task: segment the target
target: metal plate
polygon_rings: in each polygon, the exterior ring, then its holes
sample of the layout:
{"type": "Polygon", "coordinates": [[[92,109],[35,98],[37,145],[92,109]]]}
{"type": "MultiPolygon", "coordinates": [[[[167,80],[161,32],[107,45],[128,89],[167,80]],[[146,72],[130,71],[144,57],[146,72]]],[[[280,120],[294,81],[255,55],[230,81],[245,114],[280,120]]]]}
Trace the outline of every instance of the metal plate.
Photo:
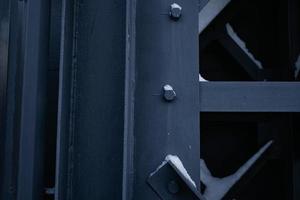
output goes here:
{"type": "Polygon", "coordinates": [[[155,173],[151,174],[148,180],[148,182],[151,187],[157,194],[161,199],[166,200],[205,200],[200,193],[180,171],[174,166],[172,162],[168,162],[160,168],[155,173]]]}

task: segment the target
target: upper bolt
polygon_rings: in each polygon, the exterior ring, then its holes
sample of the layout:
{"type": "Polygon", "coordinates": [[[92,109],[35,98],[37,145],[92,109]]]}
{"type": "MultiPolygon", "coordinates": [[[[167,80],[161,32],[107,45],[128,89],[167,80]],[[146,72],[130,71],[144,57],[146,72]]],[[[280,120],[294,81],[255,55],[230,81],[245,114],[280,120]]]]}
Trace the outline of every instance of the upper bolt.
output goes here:
{"type": "Polygon", "coordinates": [[[168,186],[168,189],[169,193],[173,194],[177,194],[178,193],[180,189],[178,183],[175,181],[173,180],[169,182],[167,188],[168,186]]]}
{"type": "Polygon", "coordinates": [[[173,3],[170,7],[170,16],[173,20],[177,20],[181,17],[182,11],[182,7],[176,3],[173,3]]]}
{"type": "Polygon", "coordinates": [[[163,88],[164,93],[163,95],[165,100],[169,101],[173,101],[176,97],[176,94],[172,86],[168,85],[165,85],[163,88]]]}

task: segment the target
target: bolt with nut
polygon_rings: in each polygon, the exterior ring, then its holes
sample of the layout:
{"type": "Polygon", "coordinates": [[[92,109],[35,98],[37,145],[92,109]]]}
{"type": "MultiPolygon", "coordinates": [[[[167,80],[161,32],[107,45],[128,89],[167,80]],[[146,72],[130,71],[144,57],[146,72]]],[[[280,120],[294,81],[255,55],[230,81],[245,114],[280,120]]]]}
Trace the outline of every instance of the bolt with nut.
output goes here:
{"type": "Polygon", "coordinates": [[[170,7],[170,16],[173,20],[177,20],[181,17],[182,11],[182,7],[176,3],[173,3],[170,7]]]}
{"type": "Polygon", "coordinates": [[[166,101],[172,101],[176,98],[176,94],[172,86],[167,84],[167,86],[166,84],[163,88],[163,96],[166,101]]]}
{"type": "Polygon", "coordinates": [[[180,189],[180,188],[177,182],[173,180],[169,182],[167,188],[169,192],[169,193],[174,194],[175,194],[179,193],[180,189]]]}

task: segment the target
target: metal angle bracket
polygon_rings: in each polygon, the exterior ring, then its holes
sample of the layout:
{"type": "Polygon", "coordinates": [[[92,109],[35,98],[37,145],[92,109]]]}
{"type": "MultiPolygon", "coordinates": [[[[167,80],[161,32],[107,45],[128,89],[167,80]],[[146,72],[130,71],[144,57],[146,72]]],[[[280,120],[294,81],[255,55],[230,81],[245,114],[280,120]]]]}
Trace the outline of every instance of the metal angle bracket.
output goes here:
{"type": "Polygon", "coordinates": [[[157,195],[163,200],[205,200],[205,199],[192,183],[187,179],[181,171],[180,172],[176,166],[172,162],[168,161],[160,167],[153,173],[149,177],[147,181],[150,186],[157,195]]]}

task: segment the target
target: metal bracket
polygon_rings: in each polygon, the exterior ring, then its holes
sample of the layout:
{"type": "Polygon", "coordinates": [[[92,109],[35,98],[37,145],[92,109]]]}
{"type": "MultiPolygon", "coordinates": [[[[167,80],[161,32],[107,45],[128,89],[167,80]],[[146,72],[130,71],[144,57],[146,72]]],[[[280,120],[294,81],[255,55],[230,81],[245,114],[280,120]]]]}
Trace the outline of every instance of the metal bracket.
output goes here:
{"type": "Polygon", "coordinates": [[[197,189],[177,168],[172,162],[168,161],[160,167],[155,172],[151,174],[147,181],[150,186],[159,197],[163,200],[206,200],[197,189]]]}

